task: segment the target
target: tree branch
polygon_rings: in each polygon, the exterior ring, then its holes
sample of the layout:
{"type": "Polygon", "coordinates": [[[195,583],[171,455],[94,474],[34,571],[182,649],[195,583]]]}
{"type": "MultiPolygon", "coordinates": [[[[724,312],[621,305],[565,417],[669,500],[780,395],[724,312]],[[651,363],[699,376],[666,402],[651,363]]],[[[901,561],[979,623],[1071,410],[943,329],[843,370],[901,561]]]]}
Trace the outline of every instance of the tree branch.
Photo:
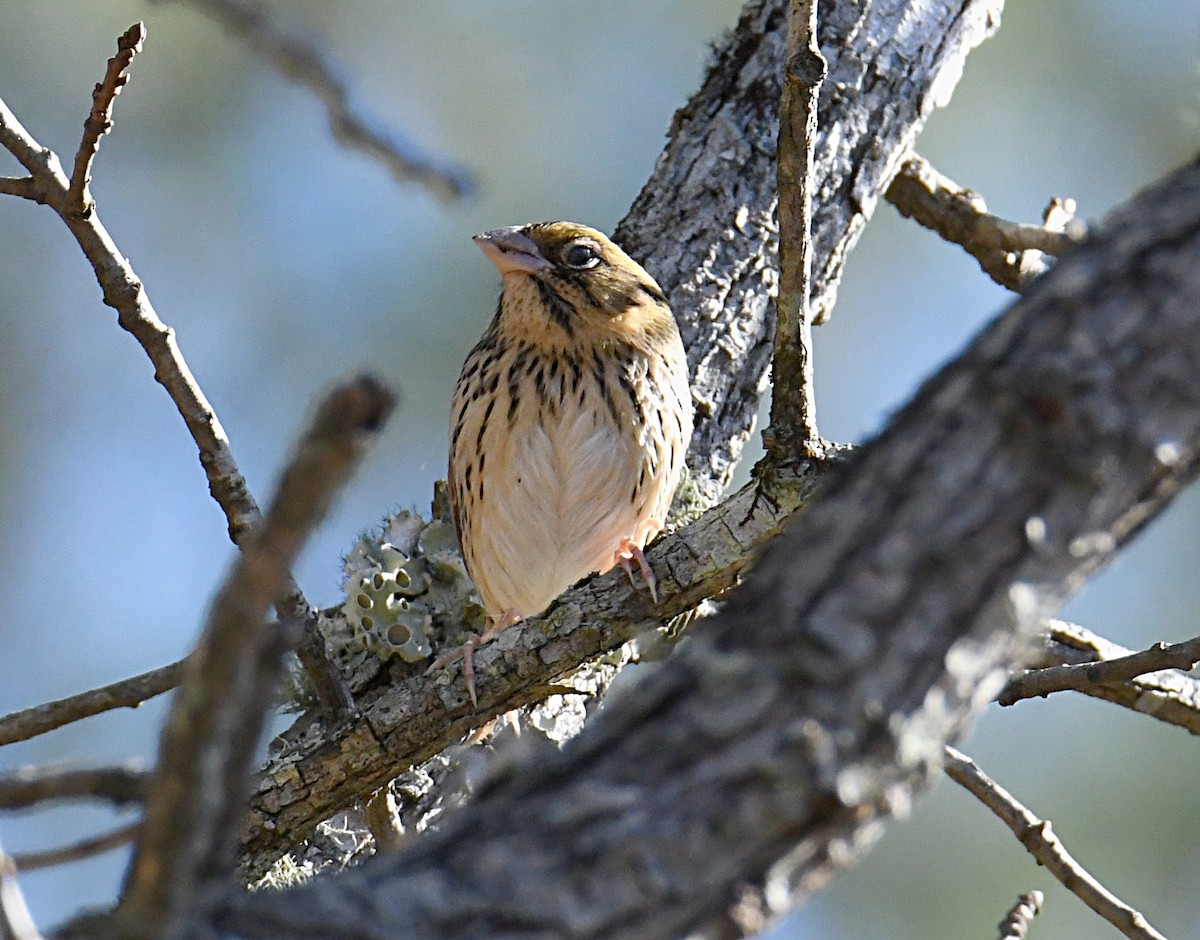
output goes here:
{"type": "MultiPolygon", "coordinates": [[[[171,397],[199,449],[200,461],[208,479],[211,494],[226,515],[230,539],[239,546],[260,519],[260,512],[235,461],[227,435],[183,357],[173,331],[158,316],[140,280],[99,219],[98,211],[79,212],[57,154],[37,143],[0,98],[0,145],[9,150],[31,174],[40,202],[51,207],[66,224],[92,266],[102,290],[104,302],[118,312],[118,324],[136,338],[155,368],[155,377],[171,397]]],[[[353,704],[337,670],[329,662],[317,624],[317,614],[289,575],[276,605],[281,618],[298,620],[304,627],[304,641],[297,651],[323,707],[331,714],[349,710],[353,704]]],[[[132,46],[113,59],[118,65],[133,56],[132,46]]],[[[136,25],[123,38],[140,38],[136,25]]],[[[109,122],[112,100],[104,121],[109,122]]],[[[91,132],[85,131],[85,147],[91,132]]]]}
{"type": "Polygon", "coordinates": [[[117,915],[120,935],[127,938],[169,938],[178,936],[201,883],[231,868],[234,828],[244,805],[250,768],[281,669],[281,656],[297,640],[295,624],[267,622],[267,611],[283,586],[296,556],[393,407],[394,396],[368,376],[334,390],[323,403],[280,480],[276,497],[215,599],[197,650],[189,657],[187,671],[162,736],[158,768],[146,808],[144,823],[117,915]]]}
{"type": "Polygon", "coordinates": [[[751,514],[754,492],[751,485],[686,528],[656,541],[646,552],[658,580],[659,603],[652,607],[646,592],[633,589],[621,571],[595,578],[564,593],[546,613],[513,626],[475,654],[478,704],[472,705],[457,669],[398,678],[385,669],[373,684],[357,692],[358,716],[332,726],[304,718],[277,739],[273,755],[260,774],[241,833],[244,870],[252,879],[331,814],[380,788],[401,773],[453,745],[473,729],[512,710],[562,691],[561,682],[583,663],[618,647],[733,586],[749,560],[780,531],[788,514],[809,498],[821,479],[815,469],[808,469],[788,487],[787,500],[772,508],[762,504],[751,514]]]}
{"type": "Polygon", "coordinates": [[[978,767],[970,758],[951,747],[946,747],[945,770],[948,776],[975,796],[1009,828],[1031,855],[1065,887],[1131,940],[1167,940],[1164,936],[1152,927],[1142,914],[1124,903],[1101,884],[1074,859],[1052,829],[1049,822],[1039,819],[978,767]]]}
{"type": "Polygon", "coordinates": [[[45,196],[32,177],[0,177],[0,194],[17,196],[41,204],[45,204],[46,200],[45,196]]]}
{"type": "MultiPolygon", "coordinates": [[[[1195,736],[1200,734],[1200,682],[1179,671],[1169,669],[1140,675],[1133,680],[1084,686],[1078,689],[1083,694],[1111,702],[1184,729],[1195,736]]],[[[1085,664],[1118,659],[1131,655],[1131,651],[1107,640],[1078,625],[1055,620],[1051,621],[1049,633],[1045,636],[1039,656],[1030,665],[1040,668],[1070,664],[1085,664]]],[[[1007,700],[1009,693],[1007,689],[1000,696],[1007,700]]]]}
{"type": "Polygon", "coordinates": [[[40,768],[23,768],[10,775],[0,777],[0,810],[24,809],[40,803],[68,799],[92,798],[108,801],[118,805],[139,802],[144,799],[150,774],[135,764],[125,766],[67,770],[40,768]]]}
{"type": "Polygon", "coordinates": [[[1021,293],[1034,277],[1044,272],[1044,266],[1037,259],[1043,254],[1058,256],[1077,243],[1082,235],[1082,227],[1074,221],[1074,200],[1051,200],[1042,226],[1016,223],[988,213],[983,197],[942,175],[922,157],[914,154],[905,161],[887,191],[887,198],[901,214],[938,233],[943,239],[961,246],[979,262],[981,269],[999,285],[1021,293]],[[1036,252],[1038,257],[1026,257],[1025,252],[1036,252]]]}
{"type": "Polygon", "coordinates": [[[768,452],[776,464],[800,451],[819,458],[823,450],[816,425],[812,359],[811,312],[812,260],[812,193],[816,180],[814,158],[817,130],[818,95],[828,67],[817,43],[817,0],[791,0],[787,31],[777,159],[779,246],[779,285],[777,298],[771,424],[766,440],[768,452]]]}
{"type": "Polygon", "coordinates": [[[26,904],[16,878],[16,868],[10,856],[0,846],[0,940],[42,940],[26,904]]]}
{"type": "MultiPolygon", "coordinates": [[[[697,423],[686,461],[705,508],[717,502],[727,486],[758,414],[771,362],[775,332],[770,300],[777,288],[776,161],[782,69],[786,54],[787,0],[749,0],[734,33],[719,50],[701,89],[675,114],[665,151],[614,237],[661,284],[679,321],[689,359],[697,423]]],[[[845,260],[915,137],[933,109],[945,101],[968,53],[998,26],[1002,0],[934,0],[915,5],[909,0],[878,0],[868,4],[822,1],[817,33],[829,70],[820,92],[814,162],[811,307],[814,322],[823,322],[832,310],[845,260]],[[907,37],[904,57],[891,54],[892,39],[901,28],[907,37]]]]}
{"type": "Polygon", "coordinates": [[[513,764],[438,832],[400,855],[373,858],[356,870],[278,895],[231,896],[214,915],[218,929],[246,937],[343,937],[350,932],[410,937],[481,936],[517,925],[529,936],[675,938],[726,910],[752,888],[770,911],[792,905],[862,854],[889,815],[903,811],[941,763],[943,748],[992,697],[1040,623],[1196,476],[1200,459],[1200,337],[1194,298],[1200,291],[1200,163],[1193,163],[1129,203],[933,377],[763,554],[743,587],[664,667],[614,702],[560,752],[513,764]],[[1163,441],[1175,442],[1165,463],[1163,441]]]}
{"type": "Polygon", "coordinates": [[[11,856],[11,862],[18,871],[29,871],[57,866],[87,859],[113,850],[129,843],[138,835],[142,825],[141,821],[130,823],[98,836],[82,840],[63,847],[43,851],[15,854],[11,856]]]}
{"type": "Polygon", "coordinates": [[[1148,673],[1167,669],[1190,670],[1200,663],[1200,637],[1174,644],[1156,643],[1150,648],[1113,659],[1077,664],[1067,664],[1030,670],[1011,679],[998,699],[999,705],[1010,706],[1023,698],[1044,697],[1054,692],[1068,690],[1089,692],[1094,686],[1130,681],[1148,673]]]}
{"type": "Polygon", "coordinates": [[[76,721],[117,708],[126,707],[135,708],[145,701],[166,692],[178,685],[187,660],[181,660],[112,684],[15,712],[0,718],[0,746],[29,739],[76,721]]]}
{"type": "Polygon", "coordinates": [[[1006,914],[1004,918],[998,925],[998,940],[1025,940],[1030,926],[1034,918],[1040,913],[1044,899],[1044,894],[1036,889],[1020,896],[1017,902],[1006,914]]]}
{"type": "MultiPolygon", "coordinates": [[[[752,0],[696,95],[674,118],[666,151],[614,237],[659,280],[679,320],[691,364],[697,426],[687,458],[696,496],[689,509],[708,509],[721,496],[757,414],[769,367],[774,327],[767,310],[776,282],[774,204],[776,133],[787,16],[787,0],[752,0]]],[[[745,562],[810,493],[818,472],[812,467],[775,481],[771,496],[780,502],[746,519],[753,493],[744,491],[697,526],[655,543],[648,553],[663,592],[663,603],[651,610],[614,575],[570,592],[545,616],[510,630],[476,654],[481,707],[471,710],[457,674],[440,673],[430,680],[404,679],[389,687],[386,680],[357,693],[361,717],[334,725],[301,719],[259,780],[242,838],[248,872],[255,873],[323,819],[452,743],[475,726],[538,698],[583,663],[733,584],[745,562]]],[[[844,259],[892,171],[935,103],[931,92],[995,26],[1000,0],[923,3],[915,21],[908,2],[873,3],[860,20],[848,16],[840,4],[821,15],[821,38],[832,67],[821,101],[816,167],[820,197],[814,212],[814,310],[831,306],[844,259]],[[888,41],[902,21],[909,24],[906,58],[889,54],[888,41]],[[862,74],[877,76],[864,86],[862,74]]]]}
{"type": "Polygon", "coordinates": [[[464,166],[424,151],[401,133],[354,103],[345,68],[330,55],[318,41],[265,9],[262,4],[240,0],[187,0],[274,64],[288,79],[312,92],[324,105],[333,137],[345,146],[360,152],[384,165],[398,182],[419,182],[432,193],[445,199],[458,199],[472,196],[476,185],[473,175],[464,166]]]}
{"type": "Polygon", "coordinates": [[[93,106],[85,122],[83,136],[76,155],[68,191],[64,199],[65,209],[72,214],[87,215],[95,208],[90,191],[91,167],[99,148],[101,138],[112,129],[112,112],[116,97],[129,79],[128,70],[135,56],[141,52],[146,30],[144,23],[138,21],[118,39],[118,53],[109,60],[105,78],[96,85],[93,94],[93,106]]]}

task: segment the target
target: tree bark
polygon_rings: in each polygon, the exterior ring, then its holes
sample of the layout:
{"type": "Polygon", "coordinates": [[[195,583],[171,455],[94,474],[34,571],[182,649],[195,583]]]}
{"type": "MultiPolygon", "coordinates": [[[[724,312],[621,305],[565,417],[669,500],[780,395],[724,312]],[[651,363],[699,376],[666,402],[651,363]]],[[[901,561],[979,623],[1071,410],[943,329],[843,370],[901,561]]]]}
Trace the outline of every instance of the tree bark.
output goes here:
{"type": "MultiPolygon", "coordinates": [[[[660,283],[672,303],[688,349],[698,419],[688,459],[700,509],[712,506],[724,491],[749,435],[767,385],[774,332],[773,298],[776,284],[775,154],[788,3],[784,0],[751,0],[696,95],[674,118],[666,148],[615,237],[660,283]]],[[[653,611],[627,594],[614,577],[570,593],[547,616],[512,629],[477,655],[482,708],[471,710],[462,689],[413,680],[392,687],[382,682],[357,693],[361,716],[331,727],[305,720],[282,738],[277,756],[261,776],[242,835],[247,870],[257,871],[311,831],[317,823],[453,742],[470,728],[545,695],[553,684],[589,658],[617,647],[648,626],[733,583],[750,550],[756,550],[812,486],[807,476],[770,515],[746,519],[742,504],[707,521],[701,530],[657,545],[650,555],[670,568],[672,585],[659,576],[665,604],[653,611]]],[[[815,167],[813,310],[830,310],[846,256],[929,113],[949,96],[968,52],[996,27],[1003,0],[873,0],[853,3],[825,0],[820,9],[821,45],[830,67],[821,96],[815,167]]]]}
{"type": "Polygon", "coordinates": [[[609,707],[561,753],[540,754],[499,774],[476,801],[407,853],[374,858],[357,870],[283,894],[231,895],[214,915],[219,932],[246,937],[678,937],[709,921],[770,880],[772,905],[792,905],[872,843],[887,816],[903,813],[977,709],[991,699],[1041,623],[1197,474],[1200,452],[1200,161],[1196,161],[1120,210],[919,390],[878,439],[862,447],[817,501],[770,547],[736,598],[660,671],[609,707]]]}

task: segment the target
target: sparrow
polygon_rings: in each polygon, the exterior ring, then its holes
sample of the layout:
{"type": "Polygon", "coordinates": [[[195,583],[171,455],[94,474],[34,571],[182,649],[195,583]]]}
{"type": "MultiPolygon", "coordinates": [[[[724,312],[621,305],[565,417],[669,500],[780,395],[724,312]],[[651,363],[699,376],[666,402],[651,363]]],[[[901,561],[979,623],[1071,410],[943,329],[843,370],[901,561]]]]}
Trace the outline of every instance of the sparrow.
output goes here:
{"type": "MultiPolygon", "coordinates": [[[[502,275],[502,289],[494,318],[464,362],[452,400],[448,480],[451,508],[466,566],[486,609],[490,625],[478,642],[546,608],[563,590],[593,572],[605,572],[620,562],[631,575],[635,563],[656,599],[654,576],[642,553],[647,543],[663,529],[694,425],[686,356],[676,322],[658,283],[636,262],[598,230],[562,220],[492,230],[473,238],[502,275]]],[[[462,654],[471,697],[475,698],[469,649],[462,654]]]]}

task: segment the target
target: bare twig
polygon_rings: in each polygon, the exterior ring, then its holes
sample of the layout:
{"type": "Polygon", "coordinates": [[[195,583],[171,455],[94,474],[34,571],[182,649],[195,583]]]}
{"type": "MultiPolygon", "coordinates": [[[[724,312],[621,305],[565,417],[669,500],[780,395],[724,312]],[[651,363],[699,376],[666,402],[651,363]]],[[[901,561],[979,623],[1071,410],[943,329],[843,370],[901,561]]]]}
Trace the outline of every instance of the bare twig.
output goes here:
{"type": "Polygon", "coordinates": [[[1061,883],[1098,914],[1132,940],[1167,940],[1148,923],[1143,915],[1123,902],[1104,887],[1073,858],[1053,831],[1049,822],[1041,820],[986,774],[968,757],[948,745],[945,749],[945,771],[949,776],[975,796],[1008,826],[1034,858],[1061,883]]]}
{"type": "Polygon", "coordinates": [[[135,56],[141,51],[146,32],[145,23],[137,22],[119,38],[117,54],[109,60],[105,78],[96,85],[93,94],[93,106],[84,124],[83,136],[76,155],[66,202],[68,212],[89,214],[94,206],[89,187],[91,167],[100,145],[100,138],[112,129],[112,111],[115,99],[129,79],[128,70],[135,56]]]}
{"type": "Polygon", "coordinates": [[[0,810],[26,808],[44,802],[66,799],[95,798],[120,805],[140,801],[144,798],[150,773],[135,765],[86,769],[24,768],[9,776],[0,777],[0,810]]]}
{"type": "MultiPolygon", "coordinates": [[[[1141,675],[1131,680],[1084,686],[1077,690],[1091,697],[1102,699],[1184,729],[1195,735],[1200,735],[1200,682],[1178,670],[1166,669],[1141,675]]],[[[1072,664],[1085,664],[1128,657],[1132,651],[1105,639],[1078,625],[1052,619],[1035,666],[1042,668],[1072,664]]],[[[1005,689],[1000,698],[1005,699],[1010,695],[1005,689]]]]}
{"type": "Polygon", "coordinates": [[[998,940],[1025,940],[1032,921],[1040,912],[1044,899],[1044,894],[1036,889],[1020,896],[1015,904],[1006,914],[1004,918],[998,925],[998,940]]]}
{"type": "Polygon", "coordinates": [[[133,822],[96,837],[85,839],[64,847],[45,851],[14,854],[10,859],[18,871],[28,871],[56,866],[82,860],[113,850],[129,843],[136,837],[141,826],[141,822],[133,822]]]}
{"type": "Polygon", "coordinates": [[[1114,659],[1078,664],[1067,664],[1028,671],[1010,680],[997,701],[1004,707],[1023,699],[1066,690],[1087,691],[1098,685],[1130,681],[1148,673],[1167,669],[1190,670],[1200,661],[1200,637],[1174,644],[1157,643],[1147,649],[1114,659]]]}
{"type": "Polygon", "coordinates": [[[817,44],[817,0],[791,0],[786,45],[785,79],[782,90],[777,156],[778,160],[779,280],[773,373],[773,394],[770,430],[764,441],[776,464],[800,451],[819,457],[822,450],[815,417],[811,339],[812,314],[810,309],[813,253],[812,224],[812,192],[814,184],[814,158],[819,90],[828,68],[817,44]]]}
{"type": "Polygon", "coordinates": [[[339,142],[382,163],[397,180],[404,182],[415,180],[440,197],[455,199],[471,196],[476,184],[472,175],[464,166],[422,151],[420,147],[355,103],[343,67],[314,39],[267,11],[262,4],[237,0],[187,0],[193,5],[220,23],[230,32],[241,37],[256,51],[272,61],[287,78],[313,92],[324,104],[332,133],[339,142]]]}
{"type": "Polygon", "coordinates": [[[901,214],[938,233],[942,238],[959,245],[978,260],[982,269],[1001,286],[1019,292],[1044,269],[1039,253],[1058,256],[1079,240],[1079,226],[1074,221],[1074,202],[1055,198],[1048,206],[1042,226],[1015,223],[988,213],[983,197],[942,175],[923,158],[915,154],[906,159],[885,195],[901,214]]]}
{"type": "Polygon", "coordinates": [[[73,722],[114,709],[124,707],[135,708],[145,701],[174,688],[180,681],[186,660],[176,662],[109,685],[12,713],[0,718],[0,745],[26,740],[73,722]]]}
{"type": "Polygon", "coordinates": [[[0,848],[0,940],[42,940],[26,904],[16,878],[16,867],[11,858],[0,848]]]}
{"type": "Polygon", "coordinates": [[[118,913],[120,932],[125,938],[175,937],[202,881],[233,867],[233,832],[244,809],[251,767],[281,666],[281,656],[293,640],[294,624],[267,622],[267,611],[286,581],[290,565],[394,405],[394,396],[369,376],[336,389],[327,397],[283,475],[273,503],[214,600],[200,644],[189,659],[187,672],[162,736],[159,766],[146,808],[145,821],[118,913]]]}
{"type": "MultiPolygon", "coordinates": [[[[200,460],[209,482],[210,493],[225,513],[231,540],[239,546],[260,518],[260,512],[235,461],[227,435],[178,348],[173,330],[160,320],[140,280],[99,219],[98,211],[75,212],[70,183],[55,152],[40,145],[0,99],[0,145],[8,149],[29,172],[32,183],[23,187],[36,195],[22,194],[53,209],[72,232],[96,274],[105,303],[117,311],[119,325],[135,337],[155,367],[155,377],[172,398],[200,451],[200,460]]],[[[329,662],[314,611],[289,575],[276,605],[281,618],[299,620],[304,626],[304,641],[297,651],[326,713],[349,711],[353,704],[336,668],[329,662]]]]}

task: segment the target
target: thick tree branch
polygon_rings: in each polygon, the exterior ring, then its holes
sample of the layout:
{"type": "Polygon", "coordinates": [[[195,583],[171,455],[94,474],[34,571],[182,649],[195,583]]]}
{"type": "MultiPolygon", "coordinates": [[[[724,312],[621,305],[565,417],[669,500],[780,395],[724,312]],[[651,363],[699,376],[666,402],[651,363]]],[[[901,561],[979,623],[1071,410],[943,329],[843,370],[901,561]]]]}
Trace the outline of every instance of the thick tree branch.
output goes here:
{"type": "Polygon", "coordinates": [[[1031,855],[1065,887],[1131,940],[1167,940],[1148,923],[1143,915],[1123,902],[1109,891],[1073,858],[1051,827],[1048,821],[1041,820],[986,774],[968,757],[952,747],[946,747],[945,767],[947,775],[973,795],[1005,823],[1031,855]]]}
{"type": "Polygon", "coordinates": [[[675,938],[726,910],[754,886],[768,904],[792,905],[868,847],[887,816],[904,810],[942,760],[942,749],[992,697],[1040,623],[1196,475],[1200,453],[1200,321],[1194,299],[1200,292],[1200,163],[1190,165],[1129,204],[941,370],[765,552],[742,590],[662,668],[605,711],[561,752],[509,767],[437,834],[398,856],[374,858],[355,871],[280,895],[232,896],[216,916],[220,930],[243,937],[345,937],[349,932],[426,937],[495,935],[518,923],[526,936],[675,938]]]}
{"type": "MultiPolygon", "coordinates": [[[[769,299],[776,285],[774,203],[776,138],[787,15],[786,0],[752,0],[696,95],[675,117],[666,149],[615,237],[654,274],[671,301],[689,352],[698,424],[688,456],[697,507],[710,507],[722,493],[748,436],[765,388],[774,332],[769,299]]],[[[473,727],[537,698],[582,663],[734,582],[746,559],[808,495],[816,473],[811,468],[771,489],[779,504],[746,519],[752,494],[744,493],[698,526],[656,543],[648,554],[664,592],[663,604],[651,611],[615,575],[570,592],[547,616],[513,628],[477,654],[481,707],[471,710],[456,672],[359,692],[363,720],[324,724],[300,721],[261,778],[243,837],[249,871],[254,872],[336,810],[441,750],[473,727]]],[[[821,40],[832,65],[823,91],[815,170],[821,196],[814,214],[814,242],[820,263],[813,279],[813,310],[831,307],[843,260],[909,142],[946,89],[970,49],[995,27],[1001,0],[922,3],[918,17],[907,0],[884,0],[852,18],[842,4],[822,5],[821,40]],[[887,42],[903,20],[909,37],[905,58],[890,55],[887,42]]]]}
{"type": "Polygon", "coordinates": [[[779,532],[785,515],[810,497],[820,478],[809,468],[789,486],[787,500],[772,508],[761,502],[752,514],[753,486],[747,488],[685,529],[656,541],[646,553],[658,579],[659,604],[652,607],[645,591],[634,590],[620,570],[568,590],[545,614],[512,627],[476,653],[478,706],[471,703],[457,668],[397,681],[384,672],[383,681],[357,693],[358,717],[332,726],[304,718],[277,740],[276,753],[261,773],[242,832],[245,870],[253,877],[331,814],[380,788],[403,771],[434,756],[486,722],[562,689],[561,682],[583,663],[620,646],[733,586],[749,560],[779,532]]]}
{"type": "Polygon", "coordinates": [[[121,707],[135,708],[142,703],[175,687],[181,678],[187,660],[182,660],[109,685],[12,713],[0,718],[0,746],[29,739],[82,719],[121,707]]]}
{"type": "Polygon", "coordinates": [[[187,0],[270,61],[291,81],[310,90],[324,105],[332,134],[339,142],[383,164],[397,181],[416,181],[443,199],[458,199],[471,196],[476,186],[473,176],[465,167],[423,150],[396,129],[391,127],[355,103],[345,68],[315,39],[270,12],[260,3],[243,0],[187,0]]]}
{"type": "Polygon", "coordinates": [[[231,866],[234,829],[244,804],[250,768],[281,669],[281,656],[298,638],[295,624],[267,622],[266,614],[286,581],[291,564],[391,410],[395,397],[371,378],[365,377],[330,392],[286,469],[268,513],[245,546],[213,604],[197,650],[189,657],[187,671],[163,732],[158,765],[146,809],[144,823],[117,915],[121,937],[161,940],[179,935],[189,910],[198,903],[197,887],[231,866]]]}

